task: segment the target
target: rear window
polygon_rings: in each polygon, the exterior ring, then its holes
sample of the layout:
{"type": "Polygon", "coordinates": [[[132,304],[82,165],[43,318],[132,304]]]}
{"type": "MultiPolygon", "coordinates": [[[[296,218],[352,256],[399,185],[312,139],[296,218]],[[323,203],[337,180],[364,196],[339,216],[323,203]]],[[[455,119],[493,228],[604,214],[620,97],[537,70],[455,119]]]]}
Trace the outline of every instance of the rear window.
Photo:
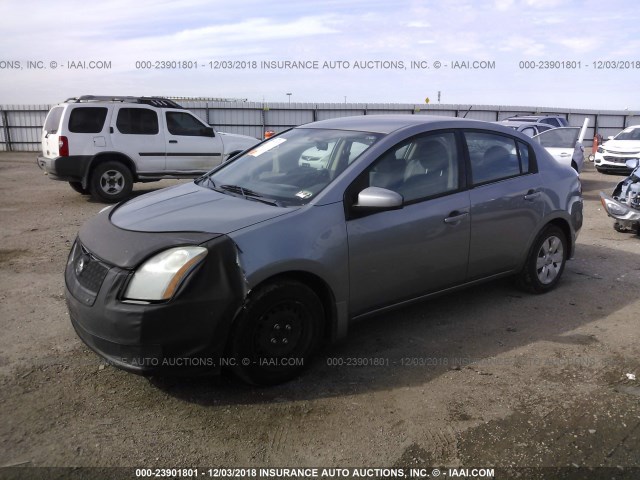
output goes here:
{"type": "Polygon", "coordinates": [[[43,127],[43,130],[48,133],[53,134],[57,133],[60,124],[60,120],[63,112],[63,107],[54,107],[49,113],[46,118],[45,123],[43,127]]]}
{"type": "Polygon", "coordinates": [[[100,133],[103,129],[108,110],[107,108],[101,107],[77,107],[72,110],[69,119],[69,131],[75,133],[100,133]]]}
{"type": "Polygon", "coordinates": [[[159,130],[158,123],[158,117],[155,111],[143,108],[121,108],[118,113],[116,124],[118,130],[123,134],[130,134],[153,135],[158,134],[159,130]]]}

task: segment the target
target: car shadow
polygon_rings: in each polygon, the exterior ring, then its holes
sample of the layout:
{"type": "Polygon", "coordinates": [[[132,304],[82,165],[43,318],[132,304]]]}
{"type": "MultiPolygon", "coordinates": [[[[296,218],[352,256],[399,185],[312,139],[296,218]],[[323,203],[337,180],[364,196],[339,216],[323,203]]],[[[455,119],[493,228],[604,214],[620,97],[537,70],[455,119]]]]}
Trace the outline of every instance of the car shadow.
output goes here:
{"type": "Polygon", "coordinates": [[[563,278],[557,289],[544,295],[534,295],[522,292],[514,288],[512,279],[496,281],[467,289],[364,320],[351,326],[347,340],[339,344],[326,347],[300,377],[288,383],[268,388],[253,388],[226,377],[189,379],[151,378],[151,383],[172,397],[205,406],[291,402],[320,398],[355,395],[374,391],[424,385],[445,373],[488,361],[522,347],[539,341],[587,345],[596,340],[591,337],[571,332],[579,327],[605,317],[635,301],[638,296],[627,288],[621,288],[616,279],[640,264],[639,255],[603,247],[579,245],[578,258],[567,263],[563,278]]]}

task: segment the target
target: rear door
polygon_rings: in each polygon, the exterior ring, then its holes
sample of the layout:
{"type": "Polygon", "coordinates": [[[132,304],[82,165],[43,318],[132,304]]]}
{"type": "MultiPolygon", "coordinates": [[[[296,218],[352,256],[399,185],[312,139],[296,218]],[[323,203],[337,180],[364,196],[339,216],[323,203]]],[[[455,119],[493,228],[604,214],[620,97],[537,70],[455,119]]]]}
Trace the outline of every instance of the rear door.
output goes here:
{"type": "Polygon", "coordinates": [[[114,106],[114,111],[111,118],[111,139],[114,150],[127,154],[135,162],[138,173],[156,175],[165,173],[166,157],[165,140],[163,131],[160,127],[160,120],[157,111],[142,105],[124,104],[114,106]]]}
{"type": "Polygon", "coordinates": [[[584,160],[584,148],[582,143],[585,135],[588,124],[588,119],[585,119],[582,127],[564,127],[552,129],[541,133],[535,137],[539,142],[556,160],[565,165],[574,167],[580,173],[584,160]]]}
{"type": "Polygon", "coordinates": [[[521,264],[532,236],[542,220],[544,213],[544,203],[541,192],[542,180],[533,161],[533,153],[525,143],[512,137],[485,131],[466,131],[464,135],[469,155],[472,189],[470,190],[471,226],[468,277],[470,281],[514,270],[521,264]]]}
{"type": "Polygon", "coordinates": [[[197,174],[204,173],[222,162],[223,146],[221,136],[214,133],[212,128],[207,125],[190,113],[183,110],[173,110],[167,109],[164,113],[164,119],[166,123],[167,137],[167,172],[178,174],[197,174]]]}

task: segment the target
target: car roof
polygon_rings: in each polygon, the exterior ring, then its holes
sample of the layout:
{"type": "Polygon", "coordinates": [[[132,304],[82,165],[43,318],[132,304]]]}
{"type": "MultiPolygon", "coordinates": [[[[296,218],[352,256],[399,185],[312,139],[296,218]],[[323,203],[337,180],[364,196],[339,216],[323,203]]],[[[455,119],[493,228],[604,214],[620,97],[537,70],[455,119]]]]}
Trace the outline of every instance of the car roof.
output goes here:
{"type": "Polygon", "coordinates": [[[374,133],[388,134],[401,128],[419,125],[425,125],[440,122],[458,122],[462,124],[469,122],[469,126],[474,123],[479,123],[476,120],[454,117],[430,115],[423,115],[398,114],[394,115],[365,115],[336,118],[318,121],[310,124],[301,125],[296,128],[314,128],[344,130],[364,131],[374,133]]]}

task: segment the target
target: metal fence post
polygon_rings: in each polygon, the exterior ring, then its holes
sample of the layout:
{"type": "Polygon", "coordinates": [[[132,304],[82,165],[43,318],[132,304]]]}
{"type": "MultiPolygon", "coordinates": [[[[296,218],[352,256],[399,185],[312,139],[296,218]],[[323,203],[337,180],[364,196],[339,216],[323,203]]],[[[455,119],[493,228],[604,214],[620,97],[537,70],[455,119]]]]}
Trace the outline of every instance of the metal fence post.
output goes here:
{"type": "Polygon", "coordinates": [[[3,124],[5,132],[5,140],[6,150],[9,151],[13,151],[12,145],[9,125],[8,120],[8,112],[4,110],[2,110],[2,114],[3,124]]]}

